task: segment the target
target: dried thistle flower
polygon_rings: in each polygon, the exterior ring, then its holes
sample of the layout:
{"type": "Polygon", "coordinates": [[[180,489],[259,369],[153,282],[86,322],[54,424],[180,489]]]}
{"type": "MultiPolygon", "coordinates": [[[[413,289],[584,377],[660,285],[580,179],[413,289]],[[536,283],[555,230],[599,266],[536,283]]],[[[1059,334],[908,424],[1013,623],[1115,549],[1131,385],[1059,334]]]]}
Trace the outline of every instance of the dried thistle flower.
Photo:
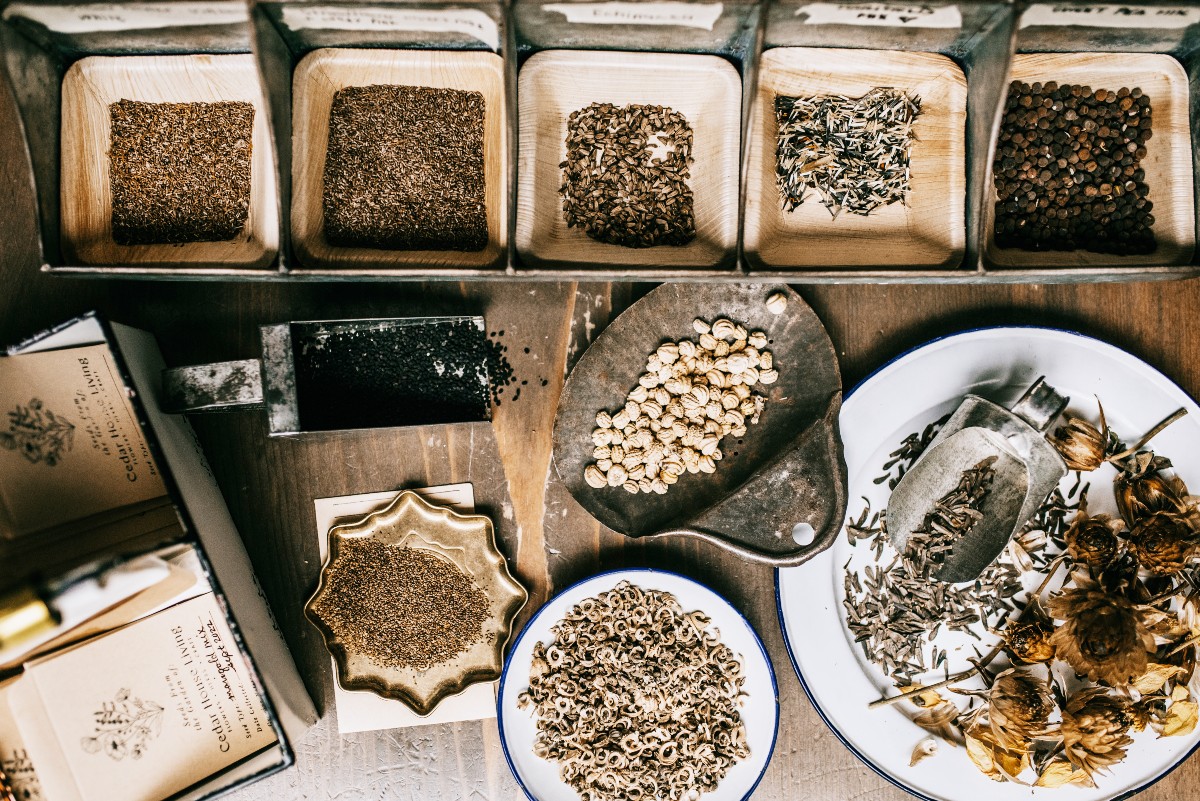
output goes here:
{"type": "Polygon", "coordinates": [[[1133,722],[1129,700],[1109,692],[1108,688],[1092,687],[1081,691],[1069,699],[1062,713],[1061,733],[1063,737],[1064,753],[1071,764],[1084,771],[1090,779],[1096,773],[1105,771],[1125,758],[1127,747],[1134,741],[1126,734],[1133,722]]]}
{"type": "Polygon", "coordinates": [[[1096,569],[1103,569],[1113,562],[1120,554],[1122,545],[1118,535],[1124,528],[1123,521],[1114,519],[1104,514],[1089,516],[1085,509],[1081,509],[1063,536],[1071,559],[1096,569]]]}
{"type": "Polygon", "coordinates": [[[988,695],[987,718],[988,726],[994,742],[1005,750],[1016,753],[1022,753],[1030,750],[1032,739],[1046,734],[1049,728],[1047,721],[1055,706],[1046,684],[1041,678],[1025,670],[1010,668],[997,676],[988,695]]]}
{"type": "Polygon", "coordinates": [[[1171,467],[1171,462],[1165,458],[1146,451],[1134,455],[1121,465],[1120,471],[1114,482],[1114,494],[1120,514],[1132,526],[1148,515],[1158,511],[1181,511],[1185,508],[1184,499],[1188,494],[1186,485],[1177,477],[1169,479],[1161,475],[1160,471],[1171,467]]]}
{"type": "Polygon", "coordinates": [[[1005,628],[1002,635],[1005,650],[1014,661],[1020,664],[1032,664],[1049,662],[1055,655],[1055,649],[1050,639],[1054,631],[1054,623],[1045,612],[1036,596],[1032,596],[1029,604],[1019,617],[1005,628]]]}
{"type": "Polygon", "coordinates": [[[1057,428],[1050,440],[1062,456],[1068,467],[1072,470],[1087,472],[1097,469],[1104,463],[1109,439],[1109,431],[1101,405],[1099,409],[1100,423],[1099,428],[1088,421],[1071,415],[1066,416],[1066,424],[1057,428]]]}
{"type": "Polygon", "coordinates": [[[1146,627],[1142,610],[1123,596],[1108,594],[1096,581],[1076,574],[1076,586],[1063,591],[1048,602],[1048,611],[1057,619],[1063,621],[1051,637],[1057,656],[1068,663],[1076,672],[1094,681],[1102,680],[1114,685],[1123,685],[1146,672],[1149,653],[1155,650],[1154,638],[1146,627]]]}
{"type": "Polygon", "coordinates": [[[1187,567],[1200,551],[1200,531],[1198,531],[1194,514],[1169,511],[1158,511],[1141,520],[1130,532],[1130,550],[1141,565],[1155,575],[1173,575],[1187,567]]]}

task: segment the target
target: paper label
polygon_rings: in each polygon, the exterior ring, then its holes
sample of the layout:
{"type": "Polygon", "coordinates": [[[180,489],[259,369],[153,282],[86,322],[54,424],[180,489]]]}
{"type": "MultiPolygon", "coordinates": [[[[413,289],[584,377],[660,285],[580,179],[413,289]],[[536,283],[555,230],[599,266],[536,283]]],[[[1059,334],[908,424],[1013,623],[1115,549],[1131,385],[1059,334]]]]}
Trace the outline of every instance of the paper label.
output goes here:
{"type": "MultiPolygon", "coordinates": [[[[335,681],[334,696],[338,731],[342,734],[483,719],[496,716],[495,682],[473,684],[461,693],[442,700],[427,717],[419,716],[403,703],[366,692],[346,691],[335,681]]],[[[394,490],[360,495],[318,499],[314,501],[319,552],[322,562],[328,557],[328,530],[339,522],[357,521],[389,505],[399,493],[394,490]]],[[[427,488],[412,488],[413,492],[434,504],[447,507],[462,514],[473,514],[475,510],[473,486],[468,483],[427,488]]],[[[331,669],[336,676],[337,667],[331,658],[331,669]]]]}
{"type": "MultiPolygon", "coordinates": [[[[128,801],[160,801],[278,742],[246,664],[237,648],[221,608],[212,594],[206,594],[26,668],[26,676],[31,680],[53,730],[53,738],[83,801],[105,801],[113,798],[113,788],[120,788],[120,797],[128,801]]],[[[34,757],[39,759],[29,732],[22,731],[34,757]]]]}
{"type": "Polygon", "coordinates": [[[0,358],[0,513],[5,511],[15,534],[32,532],[161,497],[167,493],[107,345],[98,345],[0,358]]]}
{"type": "Polygon", "coordinates": [[[655,3],[608,2],[604,3],[569,3],[544,5],[545,10],[563,14],[569,22],[587,24],[678,26],[711,30],[723,11],[723,3],[709,3],[661,2],[655,3]]]}
{"type": "Polygon", "coordinates": [[[1162,29],[1182,28],[1200,22],[1200,7],[1161,7],[1106,5],[1085,5],[1081,6],[1045,4],[1036,4],[1028,7],[1022,16],[1019,25],[1021,29],[1033,26],[1079,26],[1109,28],[1162,29]]]}
{"type": "Polygon", "coordinates": [[[484,12],[474,9],[427,10],[377,7],[297,6],[284,6],[282,19],[285,25],[292,30],[315,29],[362,31],[404,31],[460,33],[476,39],[495,51],[500,47],[499,29],[495,20],[484,12]]]}
{"type": "Polygon", "coordinates": [[[806,24],[824,25],[829,24],[918,28],[962,28],[961,12],[956,5],[949,6],[911,5],[883,3],[856,4],[851,3],[812,3],[800,7],[795,14],[807,14],[806,24]]]}
{"type": "Polygon", "coordinates": [[[169,3],[107,4],[48,6],[20,3],[8,6],[3,13],[3,18],[20,17],[41,24],[52,30],[69,34],[247,23],[249,18],[247,4],[240,2],[173,2],[169,3]]]}

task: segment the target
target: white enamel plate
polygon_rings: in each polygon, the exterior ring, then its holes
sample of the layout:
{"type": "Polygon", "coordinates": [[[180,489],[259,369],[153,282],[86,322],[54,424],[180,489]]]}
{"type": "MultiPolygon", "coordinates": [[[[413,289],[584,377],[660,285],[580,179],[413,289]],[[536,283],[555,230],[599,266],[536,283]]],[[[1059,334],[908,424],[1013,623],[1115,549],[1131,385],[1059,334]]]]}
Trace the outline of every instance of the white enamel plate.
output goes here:
{"type": "MultiPolygon", "coordinates": [[[[1098,421],[1096,397],[1102,401],[1110,427],[1129,443],[1182,406],[1190,413],[1153,440],[1152,449],[1172,460],[1179,475],[1194,487],[1200,485],[1200,408],[1172,381],[1134,356],[1095,339],[1059,330],[1014,327],[978,330],[936,340],[902,356],[867,379],[847,397],[840,418],[849,478],[849,516],[856,518],[868,500],[873,511],[887,506],[888,484],[874,484],[889,456],[904,438],[953,411],[968,392],[1009,407],[1040,376],[1071,400],[1067,412],[1098,421]]],[[[963,749],[942,744],[935,755],[909,767],[912,748],[927,735],[908,718],[915,708],[907,704],[868,710],[868,702],[895,693],[892,682],[867,659],[846,628],[843,604],[845,565],[861,563],[865,546],[852,547],[843,536],[829,549],[802,566],[777,571],[777,592],[781,625],[796,672],[817,710],[835,733],[858,757],[888,780],[922,798],[938,801],[1006,801],[1030,798],[1030,787],[991,781],[974,767],[963,749]]],[[[1137,735],[1126,760],[1108,774],[1097,776],[1098,788],[1059,787],[1035,790],[1036,797],[1076,801],[1123,798],[1151,784],[1183,761],[1200,744],[1200,734],[1160,739],[1149,729],[1137,735]]],[[[1114,513],[1111,466],[1084,476],[1092,484],[1088,511],[1114,513]]],[[[974,640],[962,635],[950,644],[949,671],[965,670],[974,640]]],[[[996,638],[982,630],[981,652],[989,649],[996,638]]],[[[941,668],[923,683],[944,678],[941,668]]],[[[1072,474],[1062,483],[1064,493],[1075,480],[1072,474]]]]}
{"type": "Polygon", "coordinates": [[[514,775],[531,801],[578,801],[577,792],[559,778],[559,764],[534,755],[536,728],[532,709],[518,709],[517,698],[528,687],[534,644],[539,641],[548,644],[553,640],[552,628],[574,604],[610,590],[624,580],[645,590],[657,590],[672,593],[685,611],[701,610],[711,619],[710,630],[718,631],[721,641],[740,657],[745,677],[741,713],[746,727],[750,756],[732,767],[713,792],[701,795],[699,801],[742,801],[750,796],[764,774],[776,740],[779,711],[775,677],[761,641],[741,613],[713,591],[685,577],[665,571],[642,569],[627,569],[600,574],[565,589],[538,611],[521,633],[511,651],[502,676],[498,697],[498,721],[503,749],[514,775]]]}

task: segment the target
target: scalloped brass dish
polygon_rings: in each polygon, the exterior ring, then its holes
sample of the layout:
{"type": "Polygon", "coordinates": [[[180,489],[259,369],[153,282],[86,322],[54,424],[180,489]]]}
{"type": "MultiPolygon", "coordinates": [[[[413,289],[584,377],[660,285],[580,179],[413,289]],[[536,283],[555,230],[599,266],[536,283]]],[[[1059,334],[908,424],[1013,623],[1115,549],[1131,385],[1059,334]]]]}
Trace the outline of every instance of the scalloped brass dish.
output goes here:
{"type": "Polygon", "coordinates": [[[305,614],[322,635],[336,665],[336,677],[343,690],[372,692],[404,703],[421,716],[429,715],[443,698],[459,693],[473,683],[496,680],[501,674],[505,647],[511,635],[513,619],[529,598],[526,589],[513,578],[497,546],[491,519],[482,515],[463,515],[429,504],[413,492],[405,491],[386,507],[356,523],[335,526],[329,530],[329,557],[323,566],[317,590],[305,605],[305,614]],[[344,643],[314,608],[328,587],[330,572],[339,557],[340,545],[349,539],[373,539],[387,546],[423,549],[449,561],[470,577],[488,598],[489,612],[483,623],[483,636],[455,658],[424,668],[383,666],[344,643]]]}

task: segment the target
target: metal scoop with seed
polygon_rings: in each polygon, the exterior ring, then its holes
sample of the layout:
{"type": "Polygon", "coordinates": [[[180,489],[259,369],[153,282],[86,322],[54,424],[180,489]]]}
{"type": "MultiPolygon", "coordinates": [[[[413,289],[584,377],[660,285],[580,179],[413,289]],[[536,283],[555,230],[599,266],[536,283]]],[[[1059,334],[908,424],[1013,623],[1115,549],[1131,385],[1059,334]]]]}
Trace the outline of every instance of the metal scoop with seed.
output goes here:
{"type": "Polygon", "coordinates": [[[886,524],[892,544],[903,553],[911,535],[921,529],[937,501],[957,486],[964,472],[990,457],[994,457],[992,486],[978,509],[982,517],[955,542],[936,578],[949,583],[972,581],[993,562],[1014,535],[1037,511],[1067,472],[1066,465],[1055,448],[1043,434],[1069,401],[1039,378],[1010,410],[975,395],[967,395],[919,459],[896,486],[887,505],[886,524]]]}

